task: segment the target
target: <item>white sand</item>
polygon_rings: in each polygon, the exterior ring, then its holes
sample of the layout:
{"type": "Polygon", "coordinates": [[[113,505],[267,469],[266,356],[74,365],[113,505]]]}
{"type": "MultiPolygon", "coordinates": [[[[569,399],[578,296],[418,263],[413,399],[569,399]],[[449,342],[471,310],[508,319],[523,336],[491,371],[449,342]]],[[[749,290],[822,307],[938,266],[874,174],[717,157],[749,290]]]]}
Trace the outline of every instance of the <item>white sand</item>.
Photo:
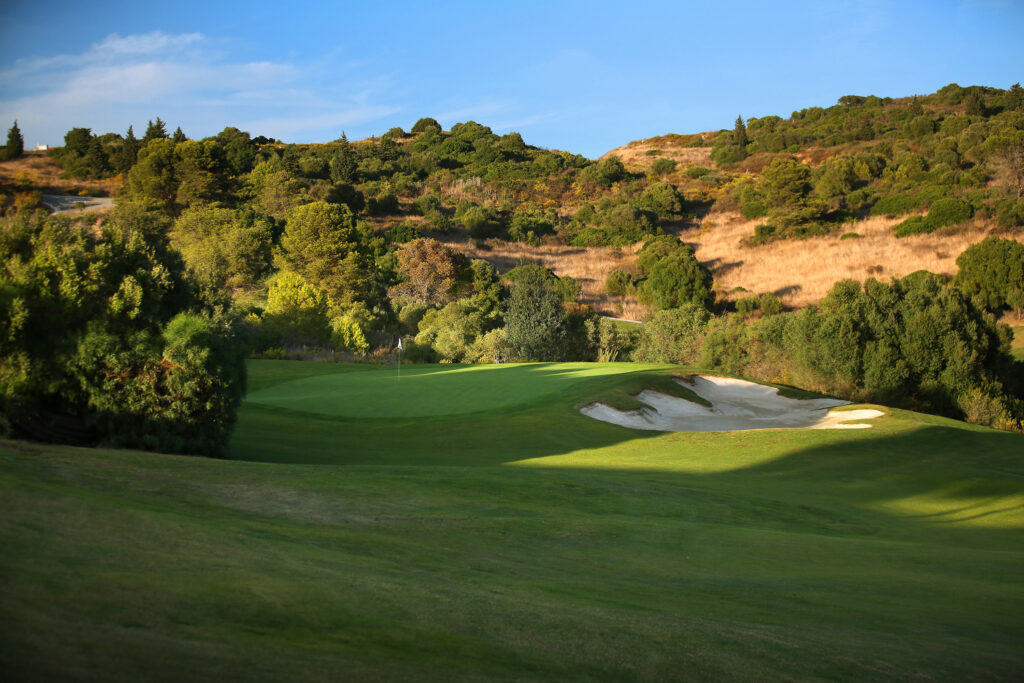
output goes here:
{"type": "Polygon", "coordinates": [[[631,411],[621,411],[602,403],[593,403],[582,408],[580,412],[592,418],[634,429],[686,432],[699,432],[781,428],[831,429],[856,429],[869,428],[870,424],[858,423],[850,424],[850,420],[867,420],[884,415],[881,411],[869,409],[830,412],[830,408],[851,403],[835,399],[793,399],[779,396],[776,388],[731,378],[697,375],[691,381],[675,380],[713,405],[709,407],[652,390],[643,390],[636,397],[645,407],[631,411]]]}

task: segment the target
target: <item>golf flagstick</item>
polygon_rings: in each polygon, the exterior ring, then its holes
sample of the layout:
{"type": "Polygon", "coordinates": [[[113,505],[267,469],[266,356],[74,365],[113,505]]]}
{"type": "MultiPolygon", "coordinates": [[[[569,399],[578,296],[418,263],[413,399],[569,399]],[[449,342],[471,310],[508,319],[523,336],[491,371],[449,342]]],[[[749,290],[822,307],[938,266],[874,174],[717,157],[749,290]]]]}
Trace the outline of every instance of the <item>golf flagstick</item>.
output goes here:
{"type": "Polygon", "coordinates": [[[403,348],[401,336],[399,338],[397,346],[398,352],[397,375],[397,381],[400,382],[400,373],[401,357],[401,353],[403,348]]]}

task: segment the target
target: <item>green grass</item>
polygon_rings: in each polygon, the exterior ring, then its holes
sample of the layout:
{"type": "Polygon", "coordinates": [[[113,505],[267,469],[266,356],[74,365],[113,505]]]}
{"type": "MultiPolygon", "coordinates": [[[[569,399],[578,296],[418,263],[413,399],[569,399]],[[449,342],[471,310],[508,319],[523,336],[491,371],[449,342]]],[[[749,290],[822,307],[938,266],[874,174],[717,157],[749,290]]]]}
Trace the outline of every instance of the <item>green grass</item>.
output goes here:
{"type": "Polygon", "coordinates": [[[576,407],[596,397],[617,400],[681,371],[677,368],[588,366],[526,366],[426,377],[435,389],[467,397],[434,396],[450,412],[438,418],[409,413],[398,397],[422,390],[391,385],[393,369],[261,361],[252,363],[253,396],[275,388],[278,399],[316,377],[344,392],[348,377],[364,392],[359,402],[345,396],[315,404],[316,413],[253,402],[245,403],[229,461],[0,442],[0,668],[8,679],[429,680],[603,680],[700,679],[739,680],[1018,679],[1024,669],[1021,569],[1024,564],[1024,437],[893,409],[862,431],[777,430],[694,434],[640,433],[589,420],[576,407]],[[353,410],[360,402],[375,406],[376,418],[351,416],[353,410]],[[486,378],[494,398],[468,390],[486,378]],[[376,375],[382,390],[373,395],[366,382],[376,375]]]}

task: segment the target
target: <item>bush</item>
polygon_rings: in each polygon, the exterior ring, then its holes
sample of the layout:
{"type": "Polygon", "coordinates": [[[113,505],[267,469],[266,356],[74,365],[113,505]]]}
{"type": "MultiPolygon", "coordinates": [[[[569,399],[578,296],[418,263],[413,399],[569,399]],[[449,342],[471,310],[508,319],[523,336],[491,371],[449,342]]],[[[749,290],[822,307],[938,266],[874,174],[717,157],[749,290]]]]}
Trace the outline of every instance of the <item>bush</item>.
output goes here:
{"type": "Polygon", "coordinates": [[[930,205],[928,216],[928,222],[936,228],[964,222],[970,219],[973,215],[973,210],[970,204],[960,199],[954,198],[943,198],[935,201],[930,205]]]}
{"type": "Polygon", "coordinates": [[[660,176],[669,174],[675,171],[676,167],[676,162],[673,160],[665,158],[659,158],[654,161],[651,166],[652,172],[660,176]]]}
{"type": "Polygon", "coordinates": [[[604,288],[607,293],[614,296],[628,296],[636,292],[632,276],[628,273],[619,269],[614,269],[606,279],[604,288]]]}
{"type": "Polygon", "coordinates": [[[699,358],[710,315],[706,308],[696,304],[685,304],[677,308],[658,311],[640,328],[636,346],[632,354],[632,360],[636,362],[661,363],[692,364],[699,358]]]}
{"type": "Polygon", "coordinates": [[[870,213],[874,216],[884,215],[888,216],[903,215],[914,212],[920,208],[922,204],[920,197],[909,193],[900,193],[888,195],[880,199],[873,205],[870,213]]]}
{"type": "Polygon", "coordinates": [[[840,240],[861,239],[864,237],[860,234],[852,231],[844,233],[840,236],[840,240]]]}

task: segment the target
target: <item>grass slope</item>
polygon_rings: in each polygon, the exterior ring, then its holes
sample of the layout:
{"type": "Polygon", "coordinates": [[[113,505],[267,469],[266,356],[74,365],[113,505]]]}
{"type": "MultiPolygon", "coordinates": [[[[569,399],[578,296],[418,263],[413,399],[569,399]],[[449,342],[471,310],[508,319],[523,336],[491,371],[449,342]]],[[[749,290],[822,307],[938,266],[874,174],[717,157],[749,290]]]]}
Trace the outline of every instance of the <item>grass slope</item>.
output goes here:
{"type": "MultiPolygon", "coordinates": [[[[823,432],[792,430],[706,434],[643,434],[588,420],[574,406],[595,396],[614,399],[677,369],[644,368],[618,375],[549,367],[516,388],[526,402],[434,418],[403,415],[369,420],[246,403],[233,447],[232,461],[0,442],[0,665],[10,678],[296,680],[416,679],[619,680],[699,678],[734,679],[1017,679],[1023,670],[1020,568],[1024,559],[1024,438],[895,409],[863,431],[823,432]]],[[[352,370],[329,365],[259,362],[252,364],[253,394],[323,376],[336,380],[377,372],[383,382],[394,368],[352,370]]],[[[376,398],[379,409],[404,410],[387,392],[376,398]]]]}

